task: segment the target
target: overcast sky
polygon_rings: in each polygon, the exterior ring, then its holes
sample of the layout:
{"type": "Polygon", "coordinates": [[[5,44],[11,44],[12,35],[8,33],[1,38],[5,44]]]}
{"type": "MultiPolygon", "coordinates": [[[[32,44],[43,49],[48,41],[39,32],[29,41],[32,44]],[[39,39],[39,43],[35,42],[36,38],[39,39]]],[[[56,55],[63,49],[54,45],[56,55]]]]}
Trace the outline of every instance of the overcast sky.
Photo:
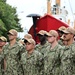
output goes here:
{"type": "MultiPolygon", "coordinates": [[[[19,17],[22,20],[20,22],[22,24],[22,27],[26,27],[28,30],[33,23],[32,23],[32,19],[31,18],[26,17],[28,14],[31,14],[31,13],[37,13],[37,14],[43,15],[44,13],[46,13],[46,9],[47,7],[46,8],[47,0],[7,0],[8,5],[9,4],[12,5],[13,7],[17,7],[17,13],[18,13],[19,17]]],[[[71,9],[72,7],[73,13],[75,13],[75,5],[74,5],[75,4],[75,0],[61,0],[61,5],[64,6],[65,4],[66,8],[69,11],[69,17],[70,17],[70,15],[72,14],[71,9]],[[69,2],[71,3],[69,4],[69,2]],[[70,7],[71,6],[71,8],[70,7]],[[71,4],[71,5],[70,5],[71,4]]],[[[52,1],[55,1],[55,0],[52,0],[52,1]]],[[[71,17],[72,17],[72,16],[71,17]]]]}
{"type": "Polygon", "coordinates": [[[27,28],[28,30],[33,23],[32,22],[32,18],[26,17],[28,15],[32,13],[36,13],[41,15],[45,13],[46,11],[45,7],[46,9],[46,0],[7,0],[7,4],[8,3],[14,7],[17,7],[17,12],[19,16],[20,20],[21,18],[20,24],[21,22],[22,26],[27,28]]]}
{"type": "MultiPolygon", "coordinates": [[[[47,12],[47,0],[7,0],[7,3],[11,5],[13,7],[17,7],[17,12],[19,16],[17,16],[21,19],[20,22],[21,23],[23,28],[25,29],[25,27],[28,31],[29,29],[33,23],[32,20],[32,18],[26,17],[28,15],[34,13],[38,14],[43,15],[47,12]]],[[[66,10],[67,10],[69,15],[68,16],[69,18],[73,19],[72,13],[74,13],[75,13],[75,0],[61,0],[61,6],[62,8],[65,4],[66,10]],[[73,9],[73,12],[72,11],[73,9]]],[[[51,0],[53,1],[52,5],[53,4],[55,0],[51,0]]]]}

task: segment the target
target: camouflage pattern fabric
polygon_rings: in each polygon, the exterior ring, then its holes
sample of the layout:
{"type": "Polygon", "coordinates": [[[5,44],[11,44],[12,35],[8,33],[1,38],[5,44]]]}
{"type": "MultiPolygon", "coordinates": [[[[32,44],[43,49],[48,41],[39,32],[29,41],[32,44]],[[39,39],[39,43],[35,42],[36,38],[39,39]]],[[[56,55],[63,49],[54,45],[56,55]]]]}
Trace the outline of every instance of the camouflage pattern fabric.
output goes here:
{"type": "Polygon", "coordinates": [[[62,67],[62,71],[61,75],[75,75],[75,42],[73,42],[70,46],[66,46],[62,57],[62,66],[61,69],[62,67]]]}
{"type": "Polygon", "coordinates": [[[27,52],[26,52],[22,54],[21,63],[23,67],[23,69],[24,75],[42,75],[42,65],[43,67],[42,63],[43,61],[42,60],[42,56],[38,51],[34,50],[34,52],[30,55],[29,56],[27,52]]]}
{"type": "Polygon", "coordinates": [[[50,44],[48,41],[43,45],[40,44],[40,43],[36,45],[35,50],[39,51],[40,53],[44,55],[46,51],[46,48],[51,45],[50,44]]]}
{"type": "Polygon", "coordinates": [[[3,60],[3,57],[6,61],[6,66],[5,75],[23,75],[19,73],[21,73],[19,69],[20,69],[20,62],[21,54],[24,50],[24,48],[25,47],[21,46],[17,41],[11,48],[9,44],[8,44],[3,47],[3,52],[1,53],[0,60],[0,62],[2,58],[3,60]]]}
{"type": "Polygon", "coordinates": [[[59,43],[62,47],[64,45],[62,40],[60,38],[58,41],[58,45],[59,43]]]}
{"type": "Polygon", "coordinates": [[[0,75],[4,75],[4,61],[3,59],[0,63],[0,75]]]}
{"type": "Polygon", "coordinates": [[[61,52],[63,52],[63,47],[62,49],[61,45],[57,44],[59,45],[56,45],[52,50],[51,47],[47,47],[47,50],[44,56],[44,75],[60,75],[60,71],[61,59],[61,52]]]}

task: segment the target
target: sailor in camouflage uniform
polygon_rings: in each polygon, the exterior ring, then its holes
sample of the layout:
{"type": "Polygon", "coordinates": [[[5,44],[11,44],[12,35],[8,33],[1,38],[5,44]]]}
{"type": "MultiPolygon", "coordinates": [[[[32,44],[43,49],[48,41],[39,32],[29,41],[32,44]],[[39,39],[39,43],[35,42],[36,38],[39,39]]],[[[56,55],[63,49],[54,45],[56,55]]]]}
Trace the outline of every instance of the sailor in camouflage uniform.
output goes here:
{"type": "Polygon", "coordinates": [[[21,59],[21,63],[23,67],[23,71],[24,75],[41,75],[42,74],[41,69],[42,64],[41,60],[42,62],[42,57],[41,53],[37,52],[39,51],[34,50],[35,45],[35,41],[31,38],[32,39],[27,39],[24,41],[26,45],[26,48],[27,52],[23,53],[21,59]],[[26,42],[26,40],[27,40],[27,41],[26,42]]]}
{"type": "MultiPolygon", "coordinates": [[[[33,38],[31,34],[27,33],[29,34],[25,34],[23,39],[18,41],[20,44],[24,46],[25,49],[25,43],[24,42],[26,41],[27,37],[28,39],[33,38]]],[[[23,51],[26,52],[26,49],[23,51]]]]}
{"type": "MultiPolygon", "coordinates": [[[[29,34],[25,34],[23,40],[25,41],[23,42],[28,41],[25,39],[29,39],[33,38],[31,34],[27,33],[29,34]]],[[[25,43],[24,42],[24,44],[25,44],[25,43]]],[[[25,45],[24,46],[25,48],[25,45]]]]}
{"type": "Polygon", "coordinates": [[[64,41],[63,43],[64,39],[62,39],[63,35],[63,31],[67,28],[64,26],[62,26],[57,29],[59,36],[60,40],[59,38],[58,42],[62,47],[64,45],[64,41]]]}
{"type": "Polygon", "coordinates": [[[45,35],[47,32],[43,30],[40,30],[37,34],[39,38],[40,42],[40,43],[36,45],[35,50],[37,50],[44,55],[46,51],[46,48],[50,45],[48,41],[47,40],[46,36],[45,35]]]}
{"type": "MultiPolygon", "coordinates": [[[[7,40],[4,36],[1,36],[0,39],[0,54],[1,54],[3,46],[6,44],[7,40]]],[[[0,75],[4,75],[5,62],[4,58],[0,63],[0,75]]]]}
{"type": "Polygon", "coordinates": [[[62,46],[58,44],[57,37],[58,39],[58,33],[54,30],[50,30],[48,34],[47,33],[49,43],[51,43],[51,45],[46,48],[47,51],[45,53],[44,58],[45,56],[44,63],[44,75],[60,75],[60,71],[61,59],[61,52],[63,52],[63,50],[62,46]]]}
{"type": "Polygon", "coordinates": [[[62,66],[61,69],[62,67],[62,71],[61,75],[75,75],[75,43],[74,39],[75,31],[73,28],[69,27],[65,30],[64,31],[64,40],[67,41],[67,46],[65,46],[65,48],[62,58],[62,66]]]}
{"type": "Polygon", "coordinates": [[[10,42],[3,47],[3,50],[0,57],[0,62],[2,58],[6,60],[6,64],[5,75],[23,75],[19,73],[21,73],[20,70],[20,62],[21,54],[24,49],[22,48],[25,48],[16,41],[17,35],[17,31],[13,29],[11,29],[10,31],[9,29],[8,36],[10,42]]]}

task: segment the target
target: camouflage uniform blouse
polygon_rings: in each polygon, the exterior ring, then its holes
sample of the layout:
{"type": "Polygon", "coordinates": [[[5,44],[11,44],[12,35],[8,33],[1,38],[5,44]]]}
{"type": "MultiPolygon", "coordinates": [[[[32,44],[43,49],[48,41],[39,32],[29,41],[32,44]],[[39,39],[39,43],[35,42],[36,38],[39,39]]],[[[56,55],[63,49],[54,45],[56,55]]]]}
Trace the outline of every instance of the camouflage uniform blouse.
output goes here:
{"type": "MultiPolygon", "coordinates": [[[[0,75],[3,75],[4,73],[4,60],[1,60],[0,65],[0,75]]],[[[0,53],[1,55],[1,51],[0,53]]]]}
{"type": "Polygon", "coordinates": [[[63,40],[59,39],[58,41],[58,45],[59,43],[62,47],[64,45],[63,42],[63,40]]]}
{"type": "Polygon", "coordinates": [[[63,56],[62,57],[62,74],[60,75],[75,75],[75,42],[73,42],[70,46],[66,46],[64,52],[63,56]]]}
{"type": "Polygon", "coordinates": [[[50,43],[48,43],[48,40],[44,45],[38,44],[36,45],[35,50],[39,51],[40,53],[44,55],[46,51],[46,49],[49,45],[50,47],[50,43]]]}
{"type": "Polygon", "coordinates": [[[52,50],[51,47],[47,47],[47,50],[44,56],[44,75],[60,75],[60,71],[61,59],[61,52],[63,52],[63,47],[62,49],[61,45],[57,44],[52,50]]]}
{"type": "Polygon", "coordinates": [[[9,44],[8,44],[4,46],[3,51],[0,57],[0,62],[2,58],[6,60],[6,68],[5,75],[19,75],[19,71],[18,71],[20,67],[20,66],[19,62],[21,57],[21,53],[24,49],[24,47],[23,47],[18,43],[16,42],[11,48],[9,44]]]}
{"type": "Polygon", "coordinates": [[[41,70],[42,64],[41,60],[42,62],[42,56],[39,52],[34,50],[32,54],[31,54],[29,57],[27,52],[26,52],[22,54],[21,63],[23,67],[23,71],[24,75],[41,75],[42,73],[42,68],[41,70]]]}

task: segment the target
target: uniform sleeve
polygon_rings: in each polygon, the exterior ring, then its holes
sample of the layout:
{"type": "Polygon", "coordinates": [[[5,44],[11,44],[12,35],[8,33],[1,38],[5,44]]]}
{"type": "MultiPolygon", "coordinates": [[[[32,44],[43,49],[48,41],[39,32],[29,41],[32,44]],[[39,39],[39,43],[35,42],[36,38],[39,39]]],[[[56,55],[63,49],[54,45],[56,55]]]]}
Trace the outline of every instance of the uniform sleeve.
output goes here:
{"type": "Polygon", "coordinates": [[[23,72],[23,68],[21,62],[21,57],[25,50],[24,46],[23,46],[19,44],[18,45],[18,54],[17,54],[18,66],[19,67],[18,70],[19,75],[24,75],[23,72]]]}
{"type": "Polygon", "coordinates": [[[71,53],[70,58],[72,65],[75,65],[75,46],[70,47],[71,49],[70,55],[71,53]]]}
{"type": "Polygon", "coordinates": [[[41,75],[43,75],[44,69],[44,61],[43,56],[40,52],[38,55],[37,63],[37,67],[40,74],[41,75]]]}
{"type": "Polygon", "coordinates": [[[0,62],[3,60],[5,55],[4,54],[5,50],[4,52],[4,47],[2,51],[0,54],[0,62]]]}

